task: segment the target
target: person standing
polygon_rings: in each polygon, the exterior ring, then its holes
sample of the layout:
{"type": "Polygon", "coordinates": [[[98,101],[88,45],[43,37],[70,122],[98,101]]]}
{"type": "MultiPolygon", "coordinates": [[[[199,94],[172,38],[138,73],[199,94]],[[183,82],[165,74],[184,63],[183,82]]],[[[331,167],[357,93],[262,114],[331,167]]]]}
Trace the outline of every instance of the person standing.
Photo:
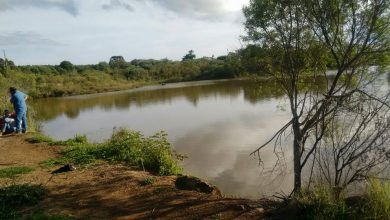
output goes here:
{"type": "Polygon", "coordinates": [[[26,101],[29,97],[24,93],[20,91],[19,91],[14,87],[9,87],[9,92],[11,96],[10,101],[13,105],[16,114],[15,125],[16,129],[16,133],[20,133],[21,132],[25,133],[27,130],[27,108],[26,101]]]}

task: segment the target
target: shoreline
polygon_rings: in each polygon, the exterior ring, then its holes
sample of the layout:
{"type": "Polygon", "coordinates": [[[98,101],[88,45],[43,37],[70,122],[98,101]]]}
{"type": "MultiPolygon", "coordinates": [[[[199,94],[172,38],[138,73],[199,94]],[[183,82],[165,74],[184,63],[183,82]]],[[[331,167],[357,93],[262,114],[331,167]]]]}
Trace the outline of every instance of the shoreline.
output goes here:
{"type": "MultiPolygon", "coordinates": [[[[53,171],[59,168],[59,166],[48,167],[43,165],[43,161],[58,157],[64,147],[58,146],[51,146],[46,143],[28,143],[23,139],[28,136],[18,135],[8,135],[0,139],[1,162],[0,169],[23,166],[32,168],[32,172],[20,175],[12,179],[0,178],[0,184],[1,188],[12,185],[31,184],[44,186],[48,192],[41,202],[28,208],[28,212],[23,211],[23,216],[28,216],[39,210],[44,210],[50,215],[67,215],[82,219],[86,217],[97,219],[132,219],[136,218],[149,219],[170,218],[191,219],[195,217],[212,219],[216,217],[223,219],[230,219],[237,215],[242,219],[257,219],[264,214],[264,206],[259,202],[254,200],[224,197],[215,190],[209,193],[201,192],[196,189],[179,189],[176,180],[179,176],[157,176],[138,168],[121,163],[114,163],[100,162],[83,167],[78,165],[75,171],[52,175],[53,171]],[[134,207],[144,207],[141,209],[134,209],[134,207]]],[[[201,185],[206,183],[201,181],[201,185]]]]}

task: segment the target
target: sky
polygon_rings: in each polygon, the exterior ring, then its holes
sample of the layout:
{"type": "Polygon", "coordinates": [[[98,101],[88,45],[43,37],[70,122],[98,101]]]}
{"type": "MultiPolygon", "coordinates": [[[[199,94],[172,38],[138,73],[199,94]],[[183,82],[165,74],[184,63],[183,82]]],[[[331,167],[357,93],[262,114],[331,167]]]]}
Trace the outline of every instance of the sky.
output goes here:
{"type": "Polygon", "coordinates": [[[68,60],[75,64],[95,64],[101,61],[108,61],[111,56],[118,55],[122,56],[128,61],[135,59],[163,59],[180,60],[190,49],[194,50],[197,57],[224,55],[243,46],[239,36],[244,35],[242,7],[247,4],[250,0],[0,0],[0,49],[5,50],[7,58],[13,60],[17,65],[52,64],[58,64],[64,60],[68,60]]]}

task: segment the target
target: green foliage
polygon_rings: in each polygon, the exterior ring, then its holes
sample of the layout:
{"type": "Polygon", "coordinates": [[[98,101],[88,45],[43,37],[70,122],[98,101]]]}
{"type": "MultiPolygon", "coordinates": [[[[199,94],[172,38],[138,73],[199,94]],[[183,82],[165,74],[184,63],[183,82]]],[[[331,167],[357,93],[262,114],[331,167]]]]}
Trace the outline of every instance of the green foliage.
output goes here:
{"type": "Polygon", "coordinates": [[[99,153],[99,158],[105,159],[111,161],[122,161],[136,164],[140,167],[146,169],[159,175],[173,175],[181,173],[182,169],[178,165],[175,156],[177,155],[172,151],[171,146],[167,138],[167,134],[164,132],[160,132],[150,137],[145,137],[139,132],[123,129],[121,129],[113,134],[111,139],[103,145],[102,149],[99,153]]]}
{"type": "Polygon", "coordinates": [[[68,72],[73,71],[74,69],[74,65],[69,61],[62,61],[59,66],[59,67],[68,72]]]}
{"type": "Polygon", "coordinates": [[[19,219],[18,211],[26,207],[35,205],[43,199],[46,193],[46,189],[41,186],[24,184],[25,185],[13,185],[0,189],[0,219],[19,219]]]}
{"type": "Polygon", "coordinates": [[[167,138],[166,133],[160,132],[150,137],[145,137],[139,132],[123,129],[121,129],[113,134],[112,138],[104,143],[100,144],[92,144],[87,142],[85,136],[81,136],[65,141],[55,141],[48,144],[61,145],[70,146],[62,152],[62,157],[56,158],[46,161],[43,165],[49,166],[70,163],[85,165],[92,163],[98,160],[103,160],[113,162],[126,162],[137,166],[159,175],[173,175],[180,174],[183,170],[178,166],[179,155],[172,151],[171,146],[167,138]]]}
{"type": "Polygon", "coordinates": [[[183,57],[182,61],[192,60],[196,58],[196,55],[195,55],[193,50],[191,50],[183,57]]]}
{"type": "Polygon", "coordinates": [[[8,168],[0,169],[0,178],[14,178],[18,176],[18,175],[30,173],[30,172],[34,171],[34,169],[30,167],[10,167],[8,168]]]}
{"type": "Polygon", "coordinates": [[[157,180],[153,177],[148,177],[140,181],[140,185],[144,186],[151,185],[157,180]]]}
{"type": "Polygon", "coordinates": [[[298,207],[301,212],[297,219],[334,220],[345,219],[361,219],[390,220],[390,184],[388,183],[377,180],[373,180],[368,183],[367,192],[359,197],[355,197],[348,199],[344,199],[343,196],[336,198],[333,190],[324,185],[316,185],[313,190],[304,192],[297,198],[298,202],[298,207]]]}

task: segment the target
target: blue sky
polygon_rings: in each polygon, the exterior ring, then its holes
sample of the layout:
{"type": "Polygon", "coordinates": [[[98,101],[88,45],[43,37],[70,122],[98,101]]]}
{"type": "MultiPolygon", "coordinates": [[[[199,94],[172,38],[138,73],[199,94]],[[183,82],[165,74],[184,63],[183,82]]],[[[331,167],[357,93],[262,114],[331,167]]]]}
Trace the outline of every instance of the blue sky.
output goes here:
{"type": "Polygon", "coordinates": [[[6,51],[7,57],[19,65],[34,64],[57,64],[64,60],[68,60],[76,64],[91,64],[106,61],[113,55],[123,55],[126,60],[150,58],[157,59],[165,58],[179,60],[192,48],[198,57],[225,54],[229,51],[233,51],[241,47],[240,35],[244,34],[243,23],[244,19],[240,8],[250,0],[0,0],[0,48],[6,51]]]}

